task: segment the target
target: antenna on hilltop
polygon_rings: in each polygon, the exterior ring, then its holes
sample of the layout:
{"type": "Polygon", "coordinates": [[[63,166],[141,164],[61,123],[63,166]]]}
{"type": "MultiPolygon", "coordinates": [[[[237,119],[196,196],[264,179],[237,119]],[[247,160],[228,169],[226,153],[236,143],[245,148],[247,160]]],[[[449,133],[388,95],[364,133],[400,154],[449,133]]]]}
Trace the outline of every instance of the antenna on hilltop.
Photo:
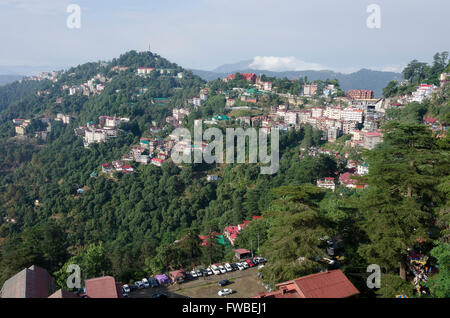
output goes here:
{"type": "Polygon", "coordinates": [[[149,42],[148,51],[151,52],[151,47],[149,42]]]}

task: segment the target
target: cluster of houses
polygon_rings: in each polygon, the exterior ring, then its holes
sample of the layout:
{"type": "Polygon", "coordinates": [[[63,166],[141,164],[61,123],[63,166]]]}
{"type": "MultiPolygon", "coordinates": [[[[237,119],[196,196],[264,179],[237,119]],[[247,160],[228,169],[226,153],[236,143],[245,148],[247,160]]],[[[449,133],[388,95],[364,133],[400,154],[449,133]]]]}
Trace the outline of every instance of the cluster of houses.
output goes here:
{"type": "MultiPolygon", "coordinates": [[[[51,124],[52,121],[61,121],[65,124],[69,124],[72,116],[58,113],[56,117],[41,117],[36,119],[46,125],[46,129],[41,131],[34,131],[34,136],[43,140],[45,140],[52,127],[51,124]]],[[[16,136],[26,136],[29,132],[29,128],[31,123],[31,119],[12,119],[15,126],[15,130],[16,136]]]]}
{"type": "Polygon", "coordinates": [[[173,76],[179,79],[183,79],[183,73],[181,72],[176,72],[176,70],[172,69],[159,69],[151,67],[138,67],[136,70],[136,74],[139,76],[145,77],[153,73],[154,72],[159,72],[159,74],[164,75],[173,76]]]}
{"type": "Polygon", "coordinates": [[[84,146],[87,147],[93,143],[98,143],[107,141],[109,139],[117,137],[118,131],[118,127],[121,122],[129,122],[129,118],[122,118],[107,116],[99,116],[99,124],[95,124],[92,122],[88,122],[86,126],[81,126],[74,129],[75,135],[83,137],[84,146]]]}
{"type": "Polygon", "coordinates": [[[29,80],[36,81],[49,80],[55,83],[56,82],[58,81],[58,78],[61,73],[60,71],[54,71],[50,72],[42,72],[36,75],[27,77],[23,79],[19,80],[19,83],[23,81],[24,80],[29,80]]]}
{"type": "Polygon", "coordinates": [[[161,167],[164,162],[168,160],[172,150],[175,144],[175,140],[167,140],[160,138],[141,138],[139,145],[132,146],[130,152],[122,156],[121,160],[117,160],[110,163],[104,163],[102,166],[102,172],[111,175],[115,172],[126,173],[131,173],[135,172],[134,168],[128,163],[134,162],[146,165],[150,164],[161,167]]]}
{"type": "Polygon", "coordinates": [[[340,185],[352,189],[363,189],[369,186],[360,180],[356,178],[362,176],[369,174],[369,167],[367,163],[358,163],[352,160],[348,160],[345,172],[341,173],[337,178],[331,177],[327,177],[317,180],[316,183],[317,187],[328,189],[332,190],[334,192],[336,188],[336,179],[338,179],[340,185]]]}
{"type": "MultiPolygon", "coordinates": [[[[226,226],[223,232],[223,234],[230,242],[234,247],[235,241],[242,231],[244,229],[249,225],[251,221],[244,221],[242,224],[226,226]]],[[[257,220],[263,218],[260,216],[252,216],[252,220],[257,220]]]]}
{"type": "Polygon", "coordinates": [[[202,104],[208,100],[209,96],[209,88],[207,87],[200,89],[199,95],[191,98],[187,99],[187,103],[188,105],[192,105],[197,108],[202,106],[202,104]]]}
{"type": "Polygon", "coordinates": [[[13,122],[15,126],[15,131],[16,135],[20,136],[24,136],[26,134],[27,130],[27,128],[31,122],[31,120],[19,119],[13,119],[13,122]]]}
{"type": "Polygon", "coordinates": [[[93,78],[89,79],[88,81],[79,85],[71,85],[73,86],[66,85],[62,86],[62,90],[67,90],[70,96],[80,94],[87,96],[96,95],[101,93],[105,88],[105,84],[112,80],[100,74],[96,74],[93,78]]]}
{"type": "Polygon", "coordinates": [[[190,112],[190,110],[189,109],[181,108],[174,108],[172,112],[172,116],[170,116],[166,117],[166,123],[170,124],[175,127],[181,127],[183,120],[185,117],[189,116],[190,112]]]}

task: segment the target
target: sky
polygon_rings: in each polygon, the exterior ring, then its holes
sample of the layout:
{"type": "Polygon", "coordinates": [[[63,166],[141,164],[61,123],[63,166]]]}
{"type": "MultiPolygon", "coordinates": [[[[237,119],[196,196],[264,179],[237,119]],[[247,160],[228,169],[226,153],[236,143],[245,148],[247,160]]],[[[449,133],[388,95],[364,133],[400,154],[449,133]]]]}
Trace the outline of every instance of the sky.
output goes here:
{"type": "Polygon", "coordinates": [[[251,68],[277,71],[288,70],[312,70],[329,69],[347,73],[363,68],[388,71],[400,71],[412,58],[431,63],[434,53],[450,50],[450,24],[448,20],[450,0],[317,0],[313,1],[293,0],[58,0],[0,0],[0,66],[41,66],[58,68],[76,65],[91,61],[110,60],[130,50],[144,51],[148,49],[186,68],[212,70],[223,64],[252,60],[251,68]],[[69,29],[66,22],[70,15],[67,11],[68,4],[80,5],[80,29],[69,29]],[[371,4],[379,5],[380,28],[369,28],[366,21],[374,13],[366,11],[371,4]]]}

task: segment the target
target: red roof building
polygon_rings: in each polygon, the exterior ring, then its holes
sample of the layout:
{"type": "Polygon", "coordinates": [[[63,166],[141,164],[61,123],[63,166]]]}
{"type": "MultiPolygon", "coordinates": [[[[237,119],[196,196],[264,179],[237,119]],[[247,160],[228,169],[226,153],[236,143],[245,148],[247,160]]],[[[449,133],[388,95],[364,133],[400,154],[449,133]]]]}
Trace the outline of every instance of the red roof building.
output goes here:
{"type": "Polygon", "coordinates": [[[359,292],[353,284],[352,284],[340,269],[324,272],[306,276],[293,280],[275,285],[280,289],[270,293],[261,293],[253,298],[348,298],[359,294],[359,292]]]}
{"type": "Polygon", "coordinates": [[[89,298],[121,298],[123,297],[121,289],[121,283],[116,283],[114,277],[110,276],[101,277],[85,280],[86,296],[89,298]]]}
{"type": "Polygon", "coordinates": [[[241,248],[242,249],[236,249],[234,250],[236,259],[241,260],[247,258],[251,256],[251,252],[249,250],[241,248]]]}

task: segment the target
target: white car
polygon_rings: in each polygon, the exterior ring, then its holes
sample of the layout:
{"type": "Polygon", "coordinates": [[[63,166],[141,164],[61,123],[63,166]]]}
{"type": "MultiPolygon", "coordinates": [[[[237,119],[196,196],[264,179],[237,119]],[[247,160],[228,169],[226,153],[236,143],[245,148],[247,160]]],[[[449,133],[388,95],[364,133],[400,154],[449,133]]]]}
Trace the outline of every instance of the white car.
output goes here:
{"type": "Polygon", "coordinates": [[[190,273],[193,278],[197,278],[198,276],[196,271],[192,270],[190,273]]]}
{"type": "Polygon", "coordinates": [[[259,264],[258,269],[261,269],[265,267],[265,265],[260,265],[259,264]]]}
{"type": "Polygon", "coordinates": [[[235,264],[239,267],[238,268],[240,271],[245,269],[243,265],[241,263],[237,263],[235,264]]]}
{"type": "Polygon", "coordinates": [[[233,271],[233,270],[230,264],[228,263],[226,263],[224,267],[225,267],[225,269],[229,272],[233,271]]]}
{"type": "Polygon", "coordinates": [[[225,266],[219,265],[218,267],[220,272],[223,274],[224,274],[228,271],[223,267],[225,266]]]}
{"type": "Polygon", "coordinates": [[[142,282],[144,286],[144,288],[149,288],[150,286],[150,284],[148,280],[146,279],[148,278],[144,278],[143,277],[142,282]]]}
{"type": "Polygon", "coordinates": [[[323,258],[322,260],[331,265],[334,265],[336,262],[335,261],[328,258],[323,258]]]}
{"type": "Polygon", "coordinates": [[[226,296],[231,294],[234,292],[230,289],[224,289],[218,292],[219,297],[220,296],[226,296]]]}
{"type": "Polygon", "coordinates": [[[217,266],[213,265],[211,265],[211,269],[214,274],[216,275],[220,275],[221,273],[217,266]]]}
{"type": "Polygon", "coordinates": [[[136,281],[138,282],[135,282],[135,286],[139,289],[143,289],[144,287],[144,286],[143,282],[139,281],[136,281]]]}
{"type": "Polygon", "coordinates": [[[197,270],[196,272],[198,277],[202,277],[203,275],[202,271],[201,270],[197,270]]]}
{"type": "Polygon", "coordinates": [[[247,262],[241,262],[241,263],[244,268],[245,269],[249,268],[249,266],[247,262]]]}
{"type": "Polygon", "coordinates": [[[122,288],[125,294],[126,292],[127,294],[131,292],[131,290],[129,286],[127,285],[129,284],[125,284],[125,286],[124,284],[122,288]]]}
{"type": "Polygon", "coordinates": [[[211,268],[209,266],[206,270],[208,275],[209,276],[213,275],[213,272],[211,268]]]}

